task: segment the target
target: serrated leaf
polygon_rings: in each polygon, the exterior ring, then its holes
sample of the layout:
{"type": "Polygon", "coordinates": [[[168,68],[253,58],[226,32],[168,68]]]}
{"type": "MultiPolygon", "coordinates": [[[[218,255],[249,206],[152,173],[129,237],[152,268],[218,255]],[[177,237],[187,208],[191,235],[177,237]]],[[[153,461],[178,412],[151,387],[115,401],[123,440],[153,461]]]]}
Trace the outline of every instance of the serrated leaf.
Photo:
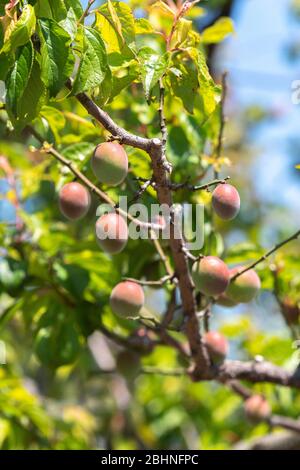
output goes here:
{"type": "Polygon", "coordinates": [[[134,25],[135,27],[135,34],[150,34],[155,32],[155,31],[150,21],[144,18],[136,18],[135,21],[134,25]]]}
{"type": "Polygon", "coordinates": [[[127,68],[127,72],[126,74],[121,76],[115,75],[113,75],[112,80],[112,84],[110,94],[110,102],[116,96],[124,89],[128,87],[132,82],[138,78],[138,68],[136,63],[134,63],[129,67],[127,68]]]}
{"type": "Polygon", "coordinates": [[[154,10],[158,10],[160,13],[170,17],[173,18],[175,17],[175,14],[173,10],[165,3],[161,0],[159,0],[150,6],[150,11],[154,10]]]}
{"type": "Polygon", "coordinates": [[[40,110],[45,101],[46,97],[46,90],[44,85],[40,77],[41,73],[39,64],[35,59],[32,67],[30,76],[26,87],[22,96],[17,105],[17,119],[12,118],[13,125],[17,130],[21,130],[24,126],[38,116],[40,110]]]}
{"type": "Polygon", "coordinates": [[[72,7],[70,7],[67,14],[66,18],[60,21],[59,23],[62,28],[68,33],[73,41],[75,37],[77,32],[77,20],[76,15],[72,7]]]}
{"type": "Polygon", "coordinates": [[[73,93],[76,94],[81,92],[90,90],[100,85],[104,79],[108,69],[106,49],[103,41],[99,33],[94,29],[85,27],[83,40],[84,42],[84,52],[79,65],[73,88],[73,93]]]}
{"type": "Polygon", "coordinates": [[[67,14],[67,9],[64,0],[49,0],[49,5],[52,13],[53,19],[57,21],[58,22],[66,18],[67,14]]]}
{"type": "Polygon", "coordinates": [[[92,143],[86,142],[82,142],[78,143],[72,144],[64,148],[61,153],[67,158],[76,163],[81,164],[87,160],[92,154],[94,149],[94,145],[92,143]]]}
{"type": "Polygon", "coordinates": [[[0,65],[1,63],[0,72],[0,80],[5,80],[8,73],[11,68],[13,67],[14,63],[14,54],[8,53],[0,53],[0,65]]]}
{"type": "Polygon", "coordinates": [[[134,17],[132,12],[130,8],[126,3],[117,1],[107,3],[100,7],[99,12],[101,14],[112,24],[115,30],[124,43],[126,43],[128,47],[134,49],[135,47],[135,34],[134,17]]]}
{"type": "Polygon", "coordinates": [[[114,6],[113,2],[110,0],[107,1],[107,6],[109,14],[111,18],[113,24],[118,34],[122,40],[123,44],[125,40],[122,33],[122,26],[119,18],[114,6]]]}
{"type": "Polygon", "coordinates": [[[181,18],[177,23],[174,31],[170,45],[171,49],[175,48],[180,47],[183,43],[188,37],[189,33],[192,29],[192,21],[181,18]]]}
{"type": "Polygon", "coordinates": [[[140,50],[138,54],[140,65],[140,73],[147,101],[150,96],[150,92],[167,70],[168,64],[168,60],[169,56],[167,53],[160,55],[152,49],[148,47],[145,47],[140,50]]]}
{"type": "Polygon", "coordinates": [[[68,33],[57,23],[53,20],[49,19],[38,20],[41,31],[42,40],[41,55],[41,78],[48,89],[50,97],[55,97],[60,90],[73,69],[72,56],[70,53],[70,49],[71,39],[68,33]]]}
{"type": "Polygon", "coordinates": [[[62,112],[57,109],[53,107],[47,106],[43,106],[40,112],[40,115],[45,119],[46,119],[55,138],[56,143],[59,143],[60,138],[59,133],[59,131],[63,129],[65,126],[66,121],[64,116],[62,112]]]}
{"type": "Polygon", "coordinates": [[[28,4],[29,5],[25,5],[19,18],[17,22],[13,23],[10,29],[8,34],[6,34],[5,41],[1,51],[0,52],[8,52],[15,51],[18,47],[23,45],[27,43],[30,39],[35,30],[36,22],[35,12],[33,6],[28,4]]]}
{"type": "Polygon", "coordinates": [[[234,24],[231,18],[225,17],[221,17],[211,26],[205,29],[202,34],[202,41],[205,43],[218,43],[222,41],[230,34],[234,32],[234,24]]]}
{"type": "Polygon", "coordinates": [[[194,105],[195,98],[199,87],[197,69],[191,65],[187,63],[181,64],[176,64],[176,68],[172,68],[170,76],[170,80],[172,88],[174,95],[180,98],[185,108],[189,113],[193,113],[194,105]]]}
{"type": "Polygon", "coordinates": [[[83,9],[80,0],[65,0],[65,3],[68,10],[71,8],[72,8],[75,13],[77,18],[80,19],[83,13],[83,9]]]}
{"type": "Polygon", "coordinates": [[[210,115],[215,109],[217,105],[220,100],[220,93],[215,84],[209,72],[204,53],[200,50],[189,46],[186,50],[191,58],[194,62],[197,68],[198,72],[198,79],[200,87],[200,93],[203,103],[204,111],[206,115],[210,115]]]}
{"type": "Polygon", "coordinates": [[[6,102],[8,113],[14,115],[12,116],[17,117],[17,110],[18,104],[21,98],[28,83],[29,77],[30,77],[34,54],[33,47],[31,41],[29,43],[21,47],[18,51],[15,62],[14,66],[7,78],[6,83],[6,102]]]}

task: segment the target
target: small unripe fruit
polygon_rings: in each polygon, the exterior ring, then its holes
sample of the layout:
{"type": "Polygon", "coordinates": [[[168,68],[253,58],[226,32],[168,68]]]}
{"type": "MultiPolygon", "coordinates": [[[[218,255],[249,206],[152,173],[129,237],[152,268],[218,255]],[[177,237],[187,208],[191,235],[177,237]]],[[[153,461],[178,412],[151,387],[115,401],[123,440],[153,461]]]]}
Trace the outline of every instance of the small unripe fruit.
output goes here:
{"type": "Polygon", "coordinates": [[[140,364],[140,358],[138,354],[132,351],[128,350],[124,350],[119,353],[116,359],[116,365],[117,371],[121,374],[128,380],[134,380],[138,374],[140,370],[141,365],[140,364]]]}
{"type": "Polygon", "coordinates": [[[101,183],[104,183],[111,186],[115,186],[123,182],[127,175],[128,171],[128,157],[123,147],[118,142],[106,142],[97,146],[94,152],[91,163],[92,169],[95,175],[101,183]]]}
{"type": "Polygon", "coordinates": [[[204,338],[204,344],[206,345],[209,356],[211,360],[214,364],[218,364],[224,361],[225,358],[228,353],[229,346],[227,341],[225,337],[221,333],[213,331],[205,333],[204,338]]]}
{"type": "Polygon", "coordinates": [[[82,217],[88,212],[90,205],[90,195],[86,188],[82,185],[76,182],[72,182],[64,185],[61,189],[59,195],[59,206],[62,213],[65,216],[69,219],[74,220],[80,219],[82,217]]]}
{"type": "Polygon", "coordinates": [[[115,286],[111,293],[110,300],[110,305],[114,313],[122,317],[126,318],[130,318],[134,317],[138,315],[141,309],[144,304],[144,293],[142,287],[138,284],[132,281],[123,281],[115,286]]]}
{"type": "MultiPolygon", "coordinates": [[[[261,286],[260,280],[257,274],[254,270],[249,270],[231,282],[230,283],[226,291],[226,295],[232,300],[237,303],[245,303],[249,302],[255,298],[261,286]]],[[[236,267],[230,271],[231,278],[242,269],[242,267],[236,267]]]]}
{"type": "Polygon", "coordinates": [[[236,307],[234,306],[238,305],[238,304],[228,297],[226,293],[224,293],[217,297],[216,302],[218,305],[229,308],[236,307]]]}
{"type": "Polygon", "coordinates": [[[238,192],[234,186],[227,184],[219,184],[213,192],[212,197],[212,205],[214,210],[218,216],[224,220],[230,220],[234,219],[237,215],[240,209],[240,197],[238,192]]]}
{"type": "Polygon", "coordinates": [[[260,395],[256,394],[257,395],[253,395],[245,401],[244,406],[245,412],[248,419],[254,422],[258,422],[267,419],[271,414],[271,409],[266,399],[260,395]]]}
{"type": "Polygon", "coordinates": [[[217,257],[211,256],[207,256],[194,263],[192,270],[192,275],[196,288],[202,293],[208,296],[214,296],[222,294],[228,286],[230,277],[230,272],[228,268],[224,262],[217,257]]]}
{"type": "Polygon", "coordinates": [[[102,249],[106,252],[110,254],[115,254],[121,252],[127,244],[128,236],[128,229],[127,224],[123,217],[116,213],[110,213],[102,215],[97,221],[96,224],[96,234],[98,243],[102,249]]]}

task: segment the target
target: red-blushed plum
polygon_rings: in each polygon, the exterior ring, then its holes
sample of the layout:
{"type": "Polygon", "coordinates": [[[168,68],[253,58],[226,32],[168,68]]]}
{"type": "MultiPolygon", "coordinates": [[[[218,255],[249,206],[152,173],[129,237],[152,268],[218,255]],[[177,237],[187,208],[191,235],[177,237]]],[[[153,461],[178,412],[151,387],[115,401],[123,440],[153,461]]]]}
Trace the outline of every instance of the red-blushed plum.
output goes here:
{"type": "Polygon", "coordinates": [[[224,220],[231,220],[235,218],[239,212],[240,208],[240,197],[238,192],[235,187],[229,184],[219,184],[213,192],[212,197],[212,205],[214,210],[218,216],[224,220]]]}
{"type": "Polygon", "coordinates": [[[131,318],[137,316],[144,304],[144,292],[142,287],[138,283],[131,281],[122,281],[114,287],[111,293],[110,300],[110,305],[112,310],[115,314],[125,318],[131,318]]]}
{"type": "Polygon", "coordinates": [[[117,213],[113,212],[106,214],[102,215],[96,222],[96,235],[98,243],[103,250],[107,253],[112,254],[120,253],[126,245],[128,240],[128,229],[127,224],[123,217],[117,213]]]}
{"type": "Polygon", "coordinates": [[[214,331],[209,331],[204,335],[203,340],[207,348],[208,353],[211,360],[214,364],[219,364],[224,361],[225,358],[228,353],[229,347],[228,343],[225,337],[221,333],[214,331]]]}
{"type": "Polygon", "coordinates": [[[64,185],[61,189],[59,193],[59,206],[61,211],[63,215],[69,219],[73,220],[77,220],[81,218],[86,215],[89,209],[90,205],[90,195],[87,189],[81,184],[77,182],[71,182],[64,185]]]}
{"type": "Polygon", "coordinates": [[[213,256],[208,256],[202,258],[194,263],[192,270],[192,276],[196,287],[199,291],[205,295],[210,296],[216,296],[221,294],[225,291],[228,286],[230,277],[230,272],[228,268],[224,262],[217,257],[213,256]]]}
{"type": "Polygon", "coordinates": [[[271,414],[271,409],[269,404],[265,398],[259,394],[255,394],[246,400],[244,404],[244,409],[247,417],[250,421],[257,422],[267,419],[271,414]]]}
{"type": "MultiPolygon", "coordinates": [[[[252,269],[247,271],[243,274],[238,277],[230,283],[226,291],[226,296],[233,301],[237,303],[246,303],[251,301],[256,297],[261,286],[260,278],[255,271],[252,269]]],[[[242,270],[244,268],[240,266],[234,268],[230,270],[230,276],[232,277],[242,270]]]]}
{"type": "Polygon", "coordinates": [[[91,162],[92,170],[99,181],[110,186],[116,186],[123,182],[127,175],[128,171],[128,157],[123,147],[118,142],[105,142],[98,145],[95,150],[91,162]]]}

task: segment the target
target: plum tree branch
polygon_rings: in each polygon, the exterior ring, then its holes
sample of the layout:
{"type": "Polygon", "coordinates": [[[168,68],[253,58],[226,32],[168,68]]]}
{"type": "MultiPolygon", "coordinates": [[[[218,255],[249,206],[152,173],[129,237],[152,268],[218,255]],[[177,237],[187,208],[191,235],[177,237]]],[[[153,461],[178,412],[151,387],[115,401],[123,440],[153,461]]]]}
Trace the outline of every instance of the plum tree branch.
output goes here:
{"type": "Polygon", "coordinates": [[[168,282],[172,282],[174,278],[174,274],[170,275],[167,275],[157,280],[139,280],[131,278],[125,277],[124,280],[127,281],[131,281],[144,286],[162,286],[166,284],[168,282]]]}
{"type": "MultiPolygon", "coordinates": [[[[109,115],[99,107],[90,99],[86,93],[80,93],[76,95],[77,99],[92,117],[97,121],[114,137],[122,143],[148,152],[152,146],[160,146],[161,144],[160,139],[149,139],[132,134],[128,132],[123,128],[117,125],[109,115]]],[[[72,89],[72,81],[70,78],[66,83],[67,88],[72,89]]]]}
{"type": "Polygon", "coordinates": [[[208,190],[210,187],[215,186],[219,184],[223,184],[230,179],[230,176],[228,176],[222,179],[214,179],[213,181],[200,185],[191,185],[187,182],[181,183],[171,183],[169,188],[173,191],[177,191],[182,189],[186,189],[194,192],[204,190],[208,190]]]}
{"type": "Polygon", "coordinates": [[[254,439],[250,443],[242,441],[235,445],[234,449],[237,450],[299,450],[300,446],[300,433],[282,431],[284,432],[272,433],[265,436],[254,439]]]}
{"type": "MultiPolygon", "coordinates": [[[[169,242],[173,257],[177,277],[182,300],[183,309],[187,318],[186,325],[186,331],[195,365],[198,375],[206,375],[210,365],[210,362],[206,348],[202,341],[200,332],[198,319],[196,314],[197,308],[194,293],[194,286],[189,269],[188,261],[183,251],[185,244],[183,239],[175,237],[174,220],[174,213],[171,209],[170,224],[170,240],[169,242]]],[[[84,93],[80,93],[75,96],[80,103],[84,106],[88,113],[92,116],[108,131],[119,139],[121,143],[144,150],[148,153],[151,159],[153,172],[153,177],[156,187],[155,187],[160,204],[165,204],[172,209],[173,203],[171,191],[169,187],[169,173],[164,164],[165,160],[162,141],[158,138],[148,139],[131,134],[116,124],[109,115],[100,108],[84,93]]],[[[68,79],[66,86],[72,90],[72,81],[68,79]]]]}
{"type": "Polygon", "coordinates": [[[239,270],[231,279],[231,282],[246,272],[254,268],[259,264],[264,261],[271,255],[285,245],[292,241],[297,239],[300,235],[300,230],[299,230],[286,239],[281,242],[277,244],[263,255],[257,260],[249,265],[243,269],[239,270]]]}
{"type": "Polygon", "coordinates": [[[44,141],[44,140],[34,128],[30,126],[27,127],[31,133],[42,145],[42,150],[51,155],[62,164],[68,168],[73,173],[75,177],[83,183],[90,191],[98,196],[101,200],[109,205],[113,208],[120,214],[127,218],[131,221],[137,225],[149,230],[158,229],[160,228],[160,226],[152,223],[143,222],[138,219],[134,218],[132,215],[118,207],[116,205],[112,199],[103,191],[96,186],[70,161],[61,154],[50,144],[44,141]]]}
{"type": "Polygon", "coordinates": [[[166,148],[168,136],[168,131],[166,123],[166,119],[164,111],[165,91],[164,83],[163,82],[163,78],[160,78],[159,83],[159,109],[158,109],[160,121],[160,126],[162,138],[161,145],[162,151],[163,165],[167,172],[171,173],[172,171],[172,165],[168,161],[166,155],[166,148]]]}
{"type": "Polygon", "coordinates": [[[246,362],[236,361],[227,361],[212,373],[210,380],[214,378],[222,383],[233,380],[245,380],[254,383],[262,383],[266,382],[289,387],[300,389],[300,373],[299,369],[294,372],[289,372],[269,362],[264,361],[260,362],[250,361],[246,362]]]}

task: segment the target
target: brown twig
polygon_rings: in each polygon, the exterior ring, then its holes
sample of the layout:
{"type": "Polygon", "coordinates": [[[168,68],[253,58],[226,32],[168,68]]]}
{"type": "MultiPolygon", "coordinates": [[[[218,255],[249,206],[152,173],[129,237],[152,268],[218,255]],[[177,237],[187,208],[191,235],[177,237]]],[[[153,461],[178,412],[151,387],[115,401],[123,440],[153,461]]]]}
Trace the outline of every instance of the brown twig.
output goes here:
{"type": "Polygon", "coordinates": [[[208,183],[207,183],[200,185],[191,185],[187,182],[181,183],[170,183],[170,189],[173,191],[177,191],[182,189],[186,189],[190,191],[195,191],[208,190],[210,187],[215,186],[219,184],[223,184],[230,179],[230,176],[228,176],[222,179],[216,179],[208,183]]]}
{"type": "Polygon", "coordinates": [[[159,97],[159,108],[158,110],[160,122],[160,127],[162,138],[161,151],[162,149],[162,157],[163,161],[162,163],[166,171],[170,173],[172,172],[172,165],[168,161],[166,155],[166,149],[168,134],[165,115],[164,111],[165,89],[163,81],[163,78],[160,78],[159,83],[159,88],[160,92],[159,97]]]}
{"type": "Polygon", "coordinates": [[[146,280],[139,280],[132,278],[130,278],[126,277],[122,279],[125,281],[129,281],[134,282],[140,285],[145,286],[162,286],[166,284],[168,282],[172,282],[174,278],[174,274],[170,275],[167,275],[158,280],[152,280],[154,281],[146,280]]]}
{"type": "Polygon", "coordinates": [[[246,272],[254,268],[259,264],[264,261],[271,255],[285,245],[292,241],[297,239],[300,235],[300,230],[298,230],[298,231],[286,239],[281,242],[277,244],[263,255],[257,260],[251,264],[244,268],[240,270],[231,278],[231,282],[233,281],[246,272]]]}
{"type": "MultiPolygon", "coordinates": [[[[227,93],[227,72],[224,72],[222,76],[222,93],[220,105],[220,126],[216,151],[216,165],[220,159],[222,151],[224,136],[225,125],[226,121],[225,110],[225,104],[227,93]]],[[[214,174],[215,178],[218,178],[219,173],[215,166],[214,174]]]]}
{"type": "Polygon", "coordinates": [[[89,15],[89,11],[93,4],[94,4],[96,0],[88,0],[87,6],[86,7],[84,11],[78,21],[78,24],[82,23],[87,16],[89,15]]]}
{"type": "MultiPolygon", "coordinates": [[[[178,283],[181,295],[184,313],[187,317],[186,326],[186,331],[194,361],[195,369],[205,376],[210,364],[209,358],[205,347],[201,339],[198,321],[196,314],[197,308],[194,296],[194,286],[186,257],[182,249],[184,246],[184,239],[175,237],[174,220],[174,213],[171,209],[170,226],[170,238],[169,242],[174,262],[176,275],[178,276],[178,283]]],[[[116,124],[109,115],[100,108],[84,93],[80,93],[75,96],[91,116],[92,116],[109,132],[114,136],[118,136],[119,140],[124,144],[139,148],[147,152],[151,158],[153,173],[153,179],[156,185],[155,187],[160,204],[165,204],[172,209],[173,201],[171,191],[169,187],[169,174],[163,164],[164,158],[162,147],[162,141],[156,138],[148,139],[131,134],[116,124]]],[[[72,81],[68,79],[66,86],[72,90],[72,81]]]]}

